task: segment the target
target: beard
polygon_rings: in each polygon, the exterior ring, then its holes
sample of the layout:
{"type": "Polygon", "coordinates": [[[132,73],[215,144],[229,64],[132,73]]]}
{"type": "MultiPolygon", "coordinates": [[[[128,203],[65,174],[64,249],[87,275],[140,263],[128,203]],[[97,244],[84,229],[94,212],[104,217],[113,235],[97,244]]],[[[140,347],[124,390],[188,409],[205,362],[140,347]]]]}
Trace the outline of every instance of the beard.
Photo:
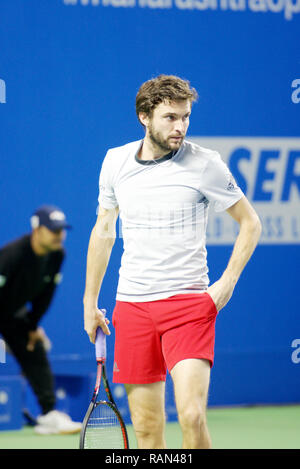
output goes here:
{"type": "Polygon", "coordinates": [[[159,131],[155,131],[155,130],[151,124],[148,128],[149,132],[149,137],[154,146],[158,148],[160,150],[168,153],[175,150],[177,151],[180,147],[183,141],[184,136],[182,136],[181,140],[175,141],[170,141],[170,138],[164,139],[159,131]]]}

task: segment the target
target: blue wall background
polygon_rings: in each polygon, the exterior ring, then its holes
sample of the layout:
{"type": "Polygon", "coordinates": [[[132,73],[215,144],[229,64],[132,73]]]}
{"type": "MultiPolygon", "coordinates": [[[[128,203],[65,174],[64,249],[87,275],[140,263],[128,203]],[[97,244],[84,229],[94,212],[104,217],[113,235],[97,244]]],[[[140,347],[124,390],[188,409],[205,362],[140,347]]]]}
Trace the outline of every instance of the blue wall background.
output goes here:
{"type": "MultiPolygon", "coordinates": [[[[300,137],[300,104],[292,100],[292,81],[300,77],[300,12],[289,13],[292,5],[286,0],[248,2],[235,1],[209,3],[203,2],[148,0],[148,4],[122,1],[44,0],[0,0],[0,78],[5,84],[0,105],[0,245],[30,230],[29,219],[33,210],[42,203],[54,203],[62,207],[74,228],[68,235],[66,243],[67,255],[63,270],[64,278],[53,303],[42,323],[53,343],[51,358],[73,355],[85,361],[86,370],[94,369],[93,349],[83,329],[82,299],[85,279],[85,266],[89,235],[96,218],[99,170],[107,149],[143,137],[143,132],[135,116],[135,95],[142,82],[160,73],[173,74],[189,79],[201,97],[193,109],[189,137],[237,136],[300,137]],[[253,11],[255,5],[268,11],[253,11]]],[[[213,370],[209,404],[214,405],[300,401],[300,364],[292,360],[292,341],[300,336],[299,303],[299,241],[289,245],[260,244],[243,274],[230,303],[218,316],[215,366],[213,370]]],[[[101,306],[107,308],[109,318],[113,310],[123,240],[117,239],[101,294],[101,306]]],[[[210,245],[208,251],[211,281],[216,280],[225,267],[232,249],[230,245],[210,245]]],[[[296,195],[299,209],[300,183],[296,195]]],[[[109,352],[113,346],[113,334],[109,341],[109,352]]],[[[1,365],[0,372],[5,374],[5,365],[1,365]]],[[[109,368],[113,362],[110,353],[109,368]]]]}

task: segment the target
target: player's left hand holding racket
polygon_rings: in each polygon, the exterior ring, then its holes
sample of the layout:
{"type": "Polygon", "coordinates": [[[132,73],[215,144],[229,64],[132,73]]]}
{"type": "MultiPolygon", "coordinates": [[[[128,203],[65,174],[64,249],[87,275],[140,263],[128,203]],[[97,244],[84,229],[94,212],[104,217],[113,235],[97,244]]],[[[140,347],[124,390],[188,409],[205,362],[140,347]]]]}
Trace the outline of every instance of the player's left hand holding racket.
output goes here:
{"type": "Polygon", "coordinates": [[[127,431],[123,419],[114,401],[109,385],[106,372],[106,336],[99,326],[96,333],[95,347],[96,351],[97,371],[96,383],[92,399],[84,419],[80,437],[80,449],[129,449],[127,431]],[[100,386],[103,381],[107,400],[98,400],[100,386]]]}

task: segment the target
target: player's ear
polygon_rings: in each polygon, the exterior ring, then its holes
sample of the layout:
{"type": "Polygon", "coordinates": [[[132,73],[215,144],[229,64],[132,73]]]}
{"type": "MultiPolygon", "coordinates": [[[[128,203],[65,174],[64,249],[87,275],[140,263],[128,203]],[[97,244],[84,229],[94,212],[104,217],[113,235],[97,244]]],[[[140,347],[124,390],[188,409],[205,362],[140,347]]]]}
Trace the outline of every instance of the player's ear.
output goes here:
{"type": "Polygon", "coordinates": [[[140,112],[138,116],[140,121],[142,125],[146,127],[147,126],[149,122],[149,118],[148,114],[147,114],[144,112],[140,112]]]}

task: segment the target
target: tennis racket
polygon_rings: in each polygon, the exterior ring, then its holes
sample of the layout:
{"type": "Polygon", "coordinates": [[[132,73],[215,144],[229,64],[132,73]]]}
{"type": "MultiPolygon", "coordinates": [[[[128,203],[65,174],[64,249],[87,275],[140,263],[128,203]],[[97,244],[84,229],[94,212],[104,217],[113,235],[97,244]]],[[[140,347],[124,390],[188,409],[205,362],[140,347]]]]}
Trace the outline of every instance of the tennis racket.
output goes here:
{"type": "Polygon", "coordinates": [[[95,387],[92,399],[84,419],[80,437],[80,449],[129,449],[127,431],[123,419],[114,401],[109,385],[106,372],[106,336],[99,326],[96,333],[95,347],[97,366],[97,374],[95,387]],[[98,400],[101,381],[103,382],[107,400],[98,400]]]}

